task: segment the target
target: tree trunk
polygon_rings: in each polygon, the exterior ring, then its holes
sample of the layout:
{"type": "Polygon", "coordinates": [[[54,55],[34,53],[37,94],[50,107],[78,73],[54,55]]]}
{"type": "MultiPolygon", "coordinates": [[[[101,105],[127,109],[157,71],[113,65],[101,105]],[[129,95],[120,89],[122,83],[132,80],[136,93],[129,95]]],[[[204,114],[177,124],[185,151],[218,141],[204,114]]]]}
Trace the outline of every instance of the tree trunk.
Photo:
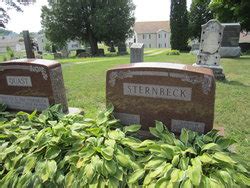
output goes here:
{"type": "Polygon", "coordinates": [[[88,34],[88,38],[91,49],[91,55],[94,56],[98,55],[98,48],[97,41],[92,32],[91,30],[88,34]]]}

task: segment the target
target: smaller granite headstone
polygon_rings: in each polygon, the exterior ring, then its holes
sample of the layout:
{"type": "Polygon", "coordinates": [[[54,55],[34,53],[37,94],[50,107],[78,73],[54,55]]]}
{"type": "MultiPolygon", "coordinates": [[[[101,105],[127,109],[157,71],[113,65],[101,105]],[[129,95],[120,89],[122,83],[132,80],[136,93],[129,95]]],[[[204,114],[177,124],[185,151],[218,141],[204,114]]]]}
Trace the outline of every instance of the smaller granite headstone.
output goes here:
{"type": "Polygon", "coordinates": [[[37,59],[21,59],[0,63],[0,103],[3,103],[7,105],[8,109],[13,110],[32,111],[36,110],[41,111],[47,108],[51,105],[56,104],[62,104],[64,112],[68,112],[68,108],[67,103],[63,78],[61,67],[61,64],[56,61],[43,60],[37,59]]]}
{"type": "Polygon", "coordinates": [[[119,43],[118,46],[118,54],[121,55],[127,55],[128,54],[127,49],[127,47],[125,43],[119,43]]]}
{"type": "Polygon", "coordinates": [[[239,43],[241,27],[239,23],[223,23],[224,29],[222,41],[220,51],[219,50],[221,57],[240,57],[241,52],[241,48],[239,47],[239,43]]]}
{"type": "Polygon", "coordinates": [[[153,127],[155,124],[155,120],[162,121],[168,128],[172,132],[179,134],[182,128],[185,128],[202,133],[205,133],[209,131],[213,128],[215,95],[215,81],[212,70],[204,68],[196,67],[189,65],[166,63],[134,63],[136,64],[123,65],[108,71],[106,79],[106,95],[107,105],[113,104],[115,117],[121,120],[124,125],[135,124],[142,124],[141,136],[149,136],[149,127],[153,127]]]}
{"type": "Polygon", "coordinates": [[[110,50],[109,51],[113,53],[116,52],[115,45],[114,47],[114,42],[112,40],[110,43],[110,50]]]}
{"type": "Polygon", "coordinates": [[[142,43],[133,43],[130,48],[130,63],[134,63],[143,62],[144,60],[144,44],[142,43]]]}
{"type": "Polygon", "coordinates": [[[201,38],[199,52],[197,56],[197,62],[193,65],[195,66],[209,68],[213,70],[215,78],[220,80],[224,80],[225,79],[225,75],[224,75],[222,66],[220,66],[220,57],[219,50],[220,48],[223,35],[224,26],[221,25],[219,21],[215,20],[210,20],[210,21],[203,25],[202,26],[201,38]]]}

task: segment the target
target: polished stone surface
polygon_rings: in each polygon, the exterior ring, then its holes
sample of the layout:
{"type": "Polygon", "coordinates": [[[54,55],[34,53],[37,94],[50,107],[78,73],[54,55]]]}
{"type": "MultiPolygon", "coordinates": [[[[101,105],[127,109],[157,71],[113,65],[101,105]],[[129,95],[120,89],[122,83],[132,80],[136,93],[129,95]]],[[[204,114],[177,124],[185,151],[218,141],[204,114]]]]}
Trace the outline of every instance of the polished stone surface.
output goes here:
{"type": "Polygon", "coordinates": [[[62,104],[64,112],[68,111],[67,103],[61,66],[58,62],[54,61],[35,59],[19,59],[6,62],[0,64],[0,102],[7,104],[8,108],[11,110],[15,110],[32,111],[36,110],[41,111],[47,108],[51,105],[56,104],[62,104]]]}
{"type": "Polygon", "coordinates": [[[134,63],[136,64],[123,65],[110,70],[107,72],[106,83],[106,94],[107,104],[113,103],[115,109],[114,113],[115,117],[121,120],[123,124],[142,124],[142,135],[148,135],[148,127],[153,127],[155,124],[155,120],[162,121],[169,129],[171,131],[178,134],[182,128],[186,128],[203,133],[210,131],[213,127],[214,111],[215,89],[215,81],[213,73],[210,69],[203,68],[187,65],[167,63],[134,63]]]}

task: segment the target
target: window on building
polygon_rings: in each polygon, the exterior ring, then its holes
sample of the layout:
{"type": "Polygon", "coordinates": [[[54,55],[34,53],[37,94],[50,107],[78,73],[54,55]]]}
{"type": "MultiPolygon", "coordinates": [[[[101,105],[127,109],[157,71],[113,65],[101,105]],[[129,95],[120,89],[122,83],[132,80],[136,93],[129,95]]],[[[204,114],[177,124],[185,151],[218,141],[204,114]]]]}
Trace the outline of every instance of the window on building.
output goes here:
{"type": "Polygon", "coordinates": [[[149,34],[149,39],[151,39],[151,34],[149,34]]]}
{"type": "Polygon", "coordinates": [[[143,33],[143,39],[145,39],[145,35],[143,33]]]}
{"type": "Polygon", "coordinates": [[[161,38],[161,36],[162,35],[158,34],[158,38],[161,38]]]}
{"type": "Polygon", "coordinates": [[[167,34],[165,34],[165,38],[167,38],[167,34]]]}
{"type": "Polygon", "coordinates": [[[149,44],[149,48],[151,48],[151,44],[149,44]]]}
{"type": "Polygon", "coordinates": [[[158,47],[161,48],[161,44],[158,44],[158,47]]]}
{"type": "Polygon", "coordinates": [[[167,47],[166,43],[165,42],[165,47],[167,47]]]}

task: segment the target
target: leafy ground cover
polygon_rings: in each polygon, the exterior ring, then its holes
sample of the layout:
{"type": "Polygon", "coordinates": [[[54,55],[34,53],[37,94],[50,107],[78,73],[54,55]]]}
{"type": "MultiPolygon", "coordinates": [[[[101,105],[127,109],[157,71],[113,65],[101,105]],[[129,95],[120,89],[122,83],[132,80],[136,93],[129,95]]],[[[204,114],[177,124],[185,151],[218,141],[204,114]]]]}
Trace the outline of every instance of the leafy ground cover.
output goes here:
{"type": "Polygon", "coordinates": [[[21,112],[14,115],[5,111],[6,106],[0,104],[0,158],[0,183],[2,188],[13,187],[80,187],[99,188],[136,187],[155,188],[176,187],[186,188],[193,187],[202,187],[206,188],[215,187],[245,187],[250,186],[250,179],[249,168],[243,159],[239,160],[238,155],[228,149],[234,141],[217,134],[218,131],[213,130],[205,135],[199,135],[194,132],[183,129],[179,139],[169,132],[161,122],[156,122],[155,126],[150,128],[150,132],[154,135],[155,139],[140,140],[134,136],[142,126],[138,125],[122,126],[119,121],[112,117],[112,107],[102,112],[93,120],[80,115],[63,115],[61,106],[56,105],[40,114],[34,112],[30,114],[21,112]]]}

